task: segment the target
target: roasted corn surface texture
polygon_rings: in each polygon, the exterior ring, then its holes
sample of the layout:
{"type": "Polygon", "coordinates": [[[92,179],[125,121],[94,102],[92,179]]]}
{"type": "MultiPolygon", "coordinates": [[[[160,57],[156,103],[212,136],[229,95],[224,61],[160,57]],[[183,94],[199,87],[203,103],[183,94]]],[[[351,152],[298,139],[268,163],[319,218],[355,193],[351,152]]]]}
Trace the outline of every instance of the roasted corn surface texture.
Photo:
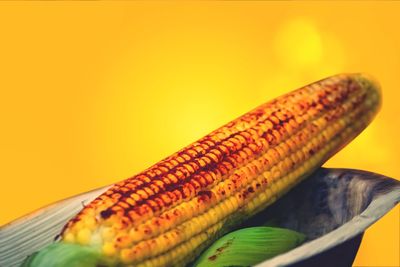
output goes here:
{"type": "Polygon", "coordinates": [[[223,234],[232,229],[245,219],[266,207],[295,185],[361,132],[373,118],[380,105],[380,94],[378,86],[366,76],[361,74],[341,74],[314,83],[277,98],[260,106],[225,125],[144,171],[116,184],[89,204],[64,227],[61,242],[72,243],[93,247],[108,259],[111,265],[146,266],[176,266],[188,264],[206,247],[223,234]]]}

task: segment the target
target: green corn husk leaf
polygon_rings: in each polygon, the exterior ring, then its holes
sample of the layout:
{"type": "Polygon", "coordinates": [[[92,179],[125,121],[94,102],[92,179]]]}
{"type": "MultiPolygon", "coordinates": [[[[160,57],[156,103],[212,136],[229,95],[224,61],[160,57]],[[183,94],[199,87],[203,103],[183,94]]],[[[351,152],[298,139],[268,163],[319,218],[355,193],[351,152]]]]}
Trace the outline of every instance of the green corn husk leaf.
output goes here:
{"type": "Polygon", "coordinates": [[[219,239],[202,254],[195,263],[194,266],[198,267],[221,266],[250,266],[256,264],[292,249],[303,243],[306,238],[306,236],[300,233],[287,229],[261,226],[241,229],[228,234],[219,239]]]}
{"type": "Polygon", "coordinates": [[[79,245],[75,244],[69,244],[60,242],[52,244],[37,252],[28,257],[23,263],[20,267],[83,267],[106,266],[111,266],[103,260],[99,252],[92,248],[79,245]]]}

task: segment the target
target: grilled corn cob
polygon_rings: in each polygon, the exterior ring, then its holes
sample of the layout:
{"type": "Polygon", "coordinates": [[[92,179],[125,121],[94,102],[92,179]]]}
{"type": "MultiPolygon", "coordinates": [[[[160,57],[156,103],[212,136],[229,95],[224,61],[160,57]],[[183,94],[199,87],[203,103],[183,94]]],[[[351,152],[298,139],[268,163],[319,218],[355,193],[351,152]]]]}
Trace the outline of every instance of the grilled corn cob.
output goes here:
{"type": "MultiPolygon", "coordinates": [[[[361,132],[370,122],[380,106],[379,86],[364,74],[341,74],[314,83],[277,98],[254,109],[140,173],[116,184],[89,204],[66,224],[61,234],[61,244],[77,244],[76,249],[91,247],[98,257],[97,264],[139,266],[177,266],[189,263],[217,238],[273,202],[318,167],[361,132]]],[[[40,265],[40,260],[32,258],[28,266],[40,265]]],[[[39,258],[50,258],[52,252],[45,252],[50,255],[39,258]]]]}

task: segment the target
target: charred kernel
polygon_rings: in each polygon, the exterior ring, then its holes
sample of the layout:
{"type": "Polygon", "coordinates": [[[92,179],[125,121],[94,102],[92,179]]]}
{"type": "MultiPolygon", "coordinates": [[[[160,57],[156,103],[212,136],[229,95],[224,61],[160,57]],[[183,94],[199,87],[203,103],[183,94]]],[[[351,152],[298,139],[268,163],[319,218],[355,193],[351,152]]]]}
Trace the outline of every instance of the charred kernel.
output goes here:
{"type": "Polygon", "coordinates": [[[144,187],[143,190],[145,191],[148,196],[150,196],[154,195],[154,191],[152,190],[150,186],[146,187],[144,187]]]}
{"type": "Polygon", "coordinates": [[[100,214],[103,219],[107,219],[107,218],[111,217],[111,216],[113,213],[113,211],[109,209],[105,210],[104,210],[100,212],[100,214]]]}
{"type": "Polygon", "coordinates": [[[178,199],[177,195],[176,195],[172,192],[169,191],[165,192],[165,193],[171,201],[173,203],[177,203],[177,201],[181,200],[179,199],[178,199]]]}
{"type": "Polygon", "coordinates": [[[184,163],[185,161],[185,159],[181,156],[177,156],[175,159],[180,163],[184,163]]]}
{"type": "Polygon", "coordinates": [[[281,125],[277,127],[278,131],[282,137],[283,136],[287,134],[287,133],[284,127],[284,124],[281,125]]]}
{"type": "Polygon", "coordinates": [[[215,146],[215,143],[210,140],[206,140],[205,143],[206,143],[208,147],[212,147],[215,146]]]}
{"type": "Polygon", "coordinates": [[[223,153],[223,154],[228,155],[230,152],[229,148],[222,144],[219,144],[217,148],[223,153]]]}
{"type": "Polygon", "coordinates": [[[164,160],[158,163],[156,168],[153,169],[153,170],[157,177],[158,176],[162,174],[167,172],[174,167],[174,165],[171,159],[169,160],[164,160]]]}
{"type": "Polygon", "coordinates": [[[184,173],[178,169],[177,169],[175,173],[175,174],[178,179],[179,180],[184,179],[186,177],[185,173],[184,173]]]}
{"type": "Polygon", "coordinates": [[[104,195],[101,195],[100,198],[102,199],[107,197],[105,195],[110,195],[114,194],[114,191],[112,190],[107,190],[104,194],[104,195]]]}
{"type": "Polygon", "coordinates": [[[271,133],[273,132],[265,134],[265,139],[267,140],[268,144],[272,144],[275,143],[276,137],[271,133]]]}
{"type": "Polygon", "coordinates": [[[241,145],[239,146],[242,146],[246,144],[247,142],[247,141],[242,135],[238,134],[233,137],[239,142],[237,143],[241,145]]]}
{"type": "Polygon", "coordinates": [[[194,187],[189,183],[185,185],[187,186],[186,187],[190,190],[190,196],[193,196],[196,191],[194,187]]]}
{"type": "Polygon", "coordinates": [[[205,160],[202,158],[204,157],[197,159],[196,160],[197,164],[202,168],[206,166],[207,164],[205,160]]]}
{"type": "Polygon", "coordinates": [[[161,197],[158,197],[154,198],[154,200],[160,208],[161,210],[165,205],[165,204],[163,200],[162,201],[161,197]]]}
{"type": "Polygon", "coordinates": [[[123,208],[117,205],[115,205],[111,207],[106,210],[111,210],[112,214],[111,215],[119,213],[117,212],[124,209],[123,208]]]}
{"type": "Polygon", "coordinates": [[[114,199],[118,199],[122,196],[121,195],[120,193],[114,193],[114,195],[113,193],[111,197],[114,199]]]}
{"type": "Polygon", "coordinates": [[[183,156],[184,160],[189,161],[191,159],[190,155],[189,155],[186,153],[182,153],[181,156],[182,158],[183,156]]]}
{"type": "Polygon", "coordinates": [[[258,133],[256,129],[253,127],[254,128],[249,128],[248,131],[250,135],[254,138],[257,138],[258,137],[258,133]]]}
{"type": "Polygon", "coordinates": [[[257,153],[261,152],[263,148],[263,142],[262,144],[261,139],[257,139],[255,143],[257,153]]]}
{"type": "Polygon", "coordinates": [[[197,165],[193,163],[188,163],[190,164],[186,164],[182,165],[190,172],[188,173],[194,173],[195,169],[197,165]]]}
{"type": "Polygon", "coordinates": [[[280,140],[281,138],[281,134],[278,132],[280,131],[274,130],[273,129],[272,133],[274,136],[276,141],[280,140]]]}
{"type": "Polygon", "coordinates": [[[237,164],[241,164],[243,162],[243,158],[236,154],[232,154],[233,161],[237,163],[237,164]]]}
{"type": "Polygon", "coordinates": [[[127,187],[126,188],[126,184],[125,186],[120,188],[120,192],[124,194],[125,193],[131,190],[127,187]]]}
{"type": "Polygon", "coordinates": [[[230,170],[234,168],[234,167],[231,163],[227,161],[220,162],[222,163],[220,164],[224,165],[227,170],[230,170]]]}
{"type": "Polygon", "coordinates": [[[218,170],[223,174],[221,175],[226,175],[229,171],[223,164],[219,164],[218,166],[218,170]]]}
{"type": "Polygon", "coordinates": [[[129,204],[130,206],[134,206],[136,203],[136,201],[129,197],[127,198],[125,198],[125,202],[129,204]]]}
{"type": "Polygon", "coordinates": [[[164,189],[165,184],[164,183],[163,181],[156,179],[158,180],[154,180],[153,182],[155,185],[156,186],[160,188],[160,189],[164,189]]]}
{"type": "Polygon", "coordinates": [[[187,153],[191,158],[196,157],[199,152],[192,148],[190,149],[189,150],[188,148],[187,153]]]}
{"type": "Polygon", "coordinates": [[[151,199],[150,198],[147,202],[152,210],[154,211],[158,211],[160,208],[157,202],[151,199]]]}
{"type": "Polygon", "coordinates": [[[148,183],[152,180],[146,175],[142,174],[134,178],[137,179],[145,183],[148,183]]]}
{"type": "Polygon", "coordinates": [[[238,155],[242,160],[243,161],[245,161],[247,159],[255,156],[255,155],[253,152],[251,156],[248,156],[244,151],[240,151],[239,150],[238,155]]]}
{"type": "Polygon", "coordinates": [[[128,183],[126,185],[127,188],[131,190],[136,188],[138,185],[143,184],[142,181],[140,184],[136,183],[136,180],[134,184],[134,182],[128,183]]]}
{"type": "Polygon", "coordinates": [[[183,198],[182,189],[183,188],[178,188],[180,189],[175,189],[172,193],[174,194],[177,199],[181,199],[183,198]]]}
{"type": "Polygon", "coordinates": [[[243,152],[247,153],[246,154],[246,157],[251,157],[253,154],[252,150],[250,148],[246,147],[244,149],[243,147],[243,152]]]}
{"type": "Polygon", "coordinates": [[[160,197],[165,204],[167,205],[171,203],[172,201],[168,194],[166,193],[164,193],[160,195],[160,197]]]}
{"type": "Polygon", "coordinates": [[[167,187],[172,184],[172,181],[167,177],[165,176],[161,178],[164,183],[167,187]]]}
{"type": "Polygon", "coordinates": [[[153,234],[152,233],[152,229],[150,227],[146,227],[144,230],[144,234],[149,235],[153,234]]]}
{"type": "Polygon", "coordinates": [[[201,185],[197,180],[193,179],[190,181],[190,182],[196,190],[200,189],[201,187],[201,185]]]}
{"type": "Polygon", "coordinates": [[[181,215],[181,213],[178,209],[174,209],[176,210],[173,210],[173,214],[176,218],[177,217],[181,215]]]}
{"type": "Polygon", "coordinates": [[[232,166],[236,166],[236,160],[231,156],[229,156],[225,158],[225,161],[229,162],[232,166]]]}
{"type": "Polygon", "coordinates": [[[178,160],[174,157],[175,158],[171,158],[171,160],[167,163],[169,163],[168,165],[168,169],[169,170],[165,171],[166,172],[176,166],[180,164],[178,160]]]}
{"type": "Polygon", "coordinates": [[[171,173],[170,173],[166,175],[168,176],[167,177],[170,182],[171,180],[171,183],[177,183],[178,181],[177,177],[173,174],[171,173]]]}
{"type": "Polygon", "coordinates": [[[279,119],[274,115],[271,115],[270,117],[269,115],[269,119],[273,125],[276,125],[280,123],[279,119]]]}
{"type": "Polygon", "coordinates": [[[131,195],[130,193],[130,199],[131,197],[134,201],[138,201],[142,199],[141,198],[140,195],[136,193],[132,193],[131,195]]]}
{"type": "Polygon", "coordinates": [[[212,161],[211,159],[206,156],[204,156],[201,158],[205,163],[206,161],[206,165],[210,164],[212,161]]]}
{"type": "Polygon", "coordinates": [[[132,218],[131,219],[135,220],[139,220],[144,217],[142,216],[145,214],[152,208],[147,208],[147,206],[145,205],[141,205],[134,208],[133,213],[129,212],[128,211],[128,215],[132,218]]]}
{"type": "Polygon", "coordinates": [[[264,123],[265,126],[267,130],[272,130],[274,126],[273,122],[269,120],[266,120],[264,123]]]}
{"type": "Polygon", "coordinates": [[[195,187],[195,188],[199,187],[203,187],[205,182],[204,178],[202,178],[202,176],[198,174],[197,174],[192,177],[189,182],[193,184],[195,187]]]}
{"type": "Polygon", "coordinates": [[[156,175],[157,176],[161,176],[159,175],[163,174],[163,171],[159,168],[155,168],[154,171],[156,175]]]}
{"type": "Polygon", "coordinates": [[[199,153],[203,153],[204,149],[202,148],[200,144],[196,144],[198,145],[193,146],[193,151],[194,149],[197,153],[201,154],[199,153]]]}
{"type": "Polygon", "coordinates": [[[120,201],[116,204],[118,205],[124,209],[127,209],[131,206],[127,203],[122,201],[120,201]]]}
{"type": "Polygon", "coordinates": [[[150,169],[146,171],[146,175],[150,178],[150,180],[157,176],[157,175],[154,171],[153,169],[150,169]]]}
{"type": "Polygon", "coordinates": [[[157,194],[160,190],[160,188],[154,184],[150,184],[149,186],[149,190],[150,190],[154,193],[152,194],[157,194]]]}
{"type": "Polygon", "coordinates": [[[189,187],[187,186],[189,185],[186,185],[182,187],[182,194],[185,199],[189,198],[190,196],[191,198],[191,191],[189,187]]]}
{"type": "Polygon", "coordinates": [[[210,190],[201,190],[203,191],[199,191],[197,194],[197,196],[200,196],[198,197],[202,196],[207,198],[210,199],[212,198],[213,194],[210,190]]]}
{"type": "Polygon", "coordinates": [[[220,151],[218,147],[217,148],[210,151],[219,158],[217,159],[220,160],[221,160],[224,154],[224,153],[220,151]]]}
{"type": "Polygon", "coordinates": [[[135,193],[140,196],[140,199],[147,199],[149,197],[148,193],[145,192],[145,190],[139,190],[135,193]]]}
{"type": "Polygon", "coordinates": [[[247,146],[251,149],[251,150],[253,153],[257,153],[258,150],[256,145],[252,143],[247,146]]]}
{"type": "Polygon", "coordinates": [[[203,142],[203,143],[200,144],[203,150],[204,151],[208,150],[210,147],[210,146],[203,142]]]}
{"type": "Polygon", "coordinates": [[[190,175],[190,171],[186,168],[184,166],[180,166],[176,168],[176,173],[182,173],[183,175],[183,177],[188,177],[190,175]]]}
{"type": "Polygon", "coordinates": [[[222,144],[228,148],[230,152],[231,151],[235,151],[235,144],[230,140],[232,139],[228,139],[228,140],[222,142],[222,144]]]}
{"type": "Polygon", "coordinates": [[[214,163],[218,163],[219,159],[218,158],[214,153],[210,152],[208,154],[207,152],[206,158],[207,156],[210,160],[216,162],[214,163]]]}

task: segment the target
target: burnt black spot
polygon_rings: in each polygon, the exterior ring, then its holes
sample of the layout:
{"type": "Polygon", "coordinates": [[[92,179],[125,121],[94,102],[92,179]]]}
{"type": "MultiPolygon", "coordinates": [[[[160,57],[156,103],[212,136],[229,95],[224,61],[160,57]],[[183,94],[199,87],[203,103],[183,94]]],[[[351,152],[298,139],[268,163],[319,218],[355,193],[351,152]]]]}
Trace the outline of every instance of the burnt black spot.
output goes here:
{"type": "Polygon", "coordinates": [[[214,256],[210,256],[208,259],[212,261],[216,260],[217,256],[218,255],[212,255],[214,256]]]}
{"type": "Polygon", "coordinates": [[[249,193],[253,193],[254,192],[254,188],[250,186],[250,188],[249,186],[247,190],[249,193]]]}
{"type": "Polygon", "coordinates": [[[199,191],[197,194],[197,196],[201,197],[204,196],[210,199],[211,199],[212,195],[212,192],[208,190],[201,190],[203,191],[199,191]]]}
{"type": "Polygon", "coordinates": [[[101,217],[104,219],[106,219],[110,217],[113,213],[113,211],[109,209],[105,210],[104,210],[100,212],[101,217]]]}
{"type": "Polygon", "coordinates": [[[222,254],[223,251],[227,248],[232,245],[234,238],[229,240],[226,243],[221,246],[222,247],[217,248],[216,253],[208,258],[211,262],[212,261],[216,260],[218,256],[222,254]]]}
{"type": "Polygon", "coordinates": [[[53,241],[57,241],[62,237],[60,236],[62,235],[58,234],[54,237],[53,241]]]}

